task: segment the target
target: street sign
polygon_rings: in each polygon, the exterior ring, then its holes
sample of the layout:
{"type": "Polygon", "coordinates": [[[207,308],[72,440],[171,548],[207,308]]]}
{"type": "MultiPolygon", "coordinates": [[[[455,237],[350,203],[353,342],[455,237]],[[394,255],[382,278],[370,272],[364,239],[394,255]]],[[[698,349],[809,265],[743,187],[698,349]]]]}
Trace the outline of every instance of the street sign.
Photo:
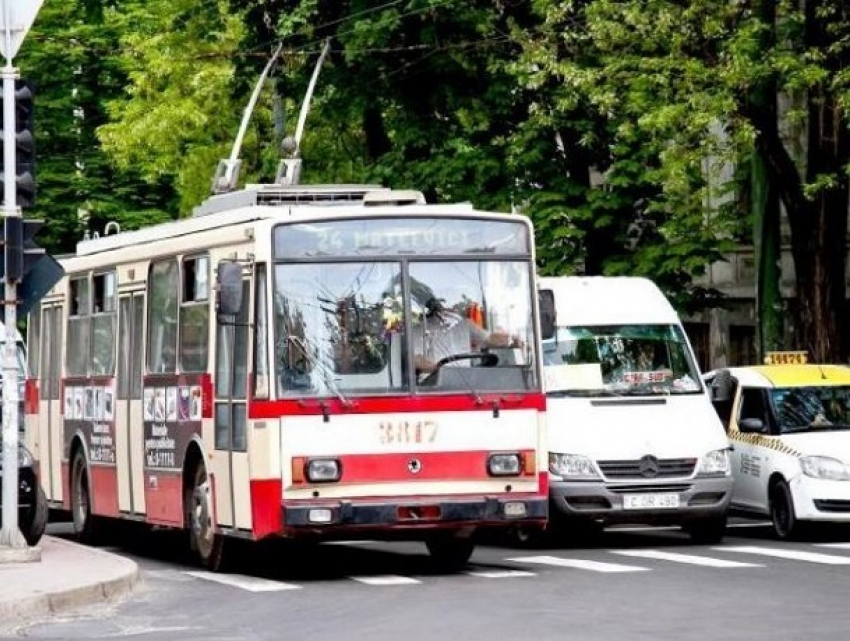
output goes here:
{"type": "Polygon", "coordinates": [[[45,0],[3,0],[3,10],[0,14],[0,52],[7,61],[15,57],[27,33],[31,27],[42,5],[45,0]],[[7,25],[9,29],[9,38],[6,37],[7,25]]]}

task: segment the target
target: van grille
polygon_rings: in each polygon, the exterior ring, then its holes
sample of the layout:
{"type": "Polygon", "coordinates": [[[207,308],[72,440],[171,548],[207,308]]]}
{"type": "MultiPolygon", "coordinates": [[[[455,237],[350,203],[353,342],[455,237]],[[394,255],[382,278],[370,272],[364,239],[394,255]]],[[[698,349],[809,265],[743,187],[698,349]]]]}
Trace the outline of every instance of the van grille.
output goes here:
{"type": "Polygon", "coordinates": [[[697,460],[696,458],[663,459],[655,459],[655,465],[647,466],[644,462],[647,457],[643,459],[635,460],[616,460],[598,461],[599,468],[604,476],[609,479],[629,479],[642,480],[664,478],[687,477],[692,476],[697,460]]]}

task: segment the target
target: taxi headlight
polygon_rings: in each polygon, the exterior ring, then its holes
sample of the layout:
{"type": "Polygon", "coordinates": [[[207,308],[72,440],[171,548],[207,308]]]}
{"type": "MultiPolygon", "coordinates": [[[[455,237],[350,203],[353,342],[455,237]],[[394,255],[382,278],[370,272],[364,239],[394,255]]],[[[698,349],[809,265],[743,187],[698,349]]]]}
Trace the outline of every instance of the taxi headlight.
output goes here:
{"type": "Polygon", "coordinates": [[[698,475],[729,475],[731,471],[728,449],[724,448],[708,452],[701,460],[698,475]]]}
{"type": "Polygon", "coordinates": [[[549,469],[552,474],[571,480],[598,480],[600,478],[591,459],[585,456],[577,454],[555,453],[549,452],[549,469]]]}
{"type": "Polygon", "coordinates": [[[799,459],[802,471],[805,475],[813,478],[826,480],[845,481],[850,480],[850,467],[839,460],[830,457],[816,456],[806,456],[799,459]]]}

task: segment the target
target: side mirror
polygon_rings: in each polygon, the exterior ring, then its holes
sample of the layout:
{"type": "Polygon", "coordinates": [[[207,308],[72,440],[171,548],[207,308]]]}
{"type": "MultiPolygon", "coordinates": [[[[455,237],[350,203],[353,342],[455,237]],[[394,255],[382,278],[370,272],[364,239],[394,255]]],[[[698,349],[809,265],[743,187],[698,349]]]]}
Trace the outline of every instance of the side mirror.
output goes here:
{"type": "Polygon", "coordinates": [[[217,311],[219,315],[232,316],[238,315],[242,308],[242,264],[229,260],[223,260],[218,263],[217,276],[217,311]]]}
{"type": "Polygon", "coordinates": [[[739,428],[742,433],[763,433],[766,427],[763,421],[758,418],[745,418],[739,422],[739,428]]]}
{"type": "Polygon", "coordinates": [[[544,340],[554,338],[556,330],[556,315],[554,295],[552,290],[543,289],[538,291],[540,314],[541,338],[544,340]]]}

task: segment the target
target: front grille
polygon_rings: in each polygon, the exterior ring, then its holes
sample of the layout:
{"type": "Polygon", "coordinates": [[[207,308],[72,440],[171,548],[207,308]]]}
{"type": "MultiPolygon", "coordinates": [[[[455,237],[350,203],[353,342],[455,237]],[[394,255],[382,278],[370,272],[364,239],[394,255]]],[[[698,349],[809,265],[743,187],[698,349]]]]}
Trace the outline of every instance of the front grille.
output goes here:
{"type": "Polygon", "coordinates": [[[850,500],[816,500],[814,502],[816,509],[823,512],[850,512],[850,500]]]}
{"type": "Polygon", "coordinates": [[[641,459],[637,460],[616,460],[598,461],[599,468],[605,477],[611,479],[638,479],[688,477],[692,475],[697,462],[697,458],[679,458],[675,459],[656,459],[657,466],[653,468],[654,475],[647,471],[641,459]]]}
{"type": "Polygon", "coordinates": [[[692,490],[692,484],[650,483],[642,483],[640,484],[618,485],[610,484],[605,486],[612,492],[620,494],[629,493],[683,493],[692,490]]]}

